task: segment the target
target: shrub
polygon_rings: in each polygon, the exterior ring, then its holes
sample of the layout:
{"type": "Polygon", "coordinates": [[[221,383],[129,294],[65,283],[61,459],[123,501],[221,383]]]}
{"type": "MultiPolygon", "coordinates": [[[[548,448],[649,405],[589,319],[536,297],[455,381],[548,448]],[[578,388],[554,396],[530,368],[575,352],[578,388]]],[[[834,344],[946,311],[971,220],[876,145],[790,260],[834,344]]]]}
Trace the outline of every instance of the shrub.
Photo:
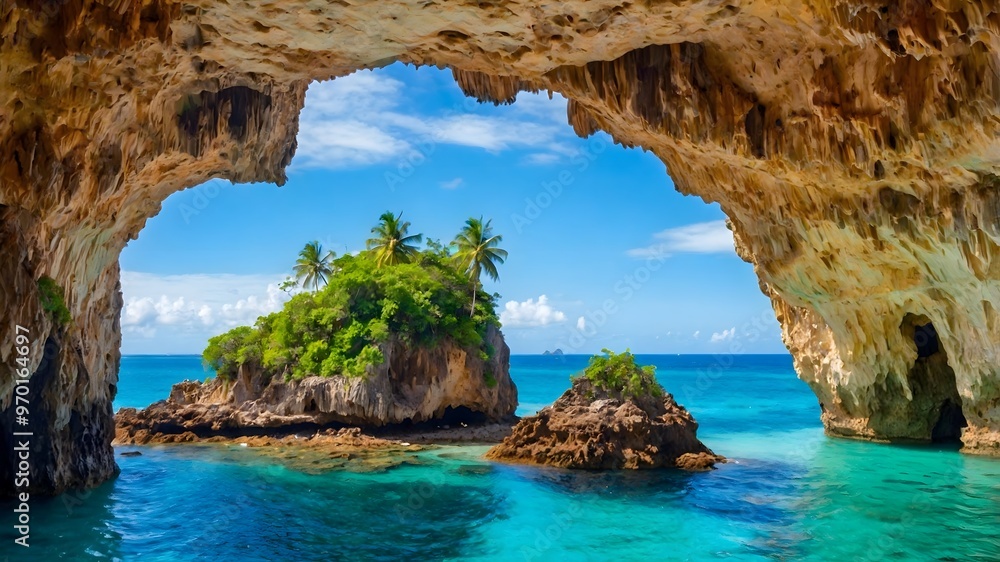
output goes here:
{"type": "Polygon", "coordinates": [[[650,365],[644,366],[637,365],[634,357],[628,349],[623,354],[617,354],[607,349],[602,349],[603,355],[592,356],[584,372],[572,378],[575,380],[582,377],[589,381],[594,387],[612,394],[618,394],[625,398],[650,396],[657,397],[663,396],[664,390],[655,377],[655,366],[650,365]]]}
{"type": "Polygon", "coordinates": [[[210,338],[208,345],[203,353],[203,358],[206,363],[215,370],[217,375],[231,381],[236,375],[241,364],[253,361],[260,362],[261,358],[260,339],[254,329],[248,326],[241,326],[220,335],[210,338]]]}
{"type": "Polygon", "coordinates": [[[497,386],[498,382],[494,375],[492,371],[486,370],[484,373],[484,378],[487,388],[493,388],[497,386]]]}
{"type": "Polygon", "coordinates": [[[37,280],[37,285],[40,295],[41,304],[44,311],[49,314],[54,321],[61,325],[69,323],[71,319],[70,313],[65,303],[64,292],[62,288],[51,278],[46,275],[37,280]]]}
{"type": "Polygon", "coordinates": [[[424,251],[411,263],[378,266],[370,252],[344,256],[333,262],[335,272],[324,289],[311,293],[301,293],[291,298],[280,311],[259,319],[254,327],[241,327],[211,339],[203,358],[220,373],[235,373],[241,363],[255,359],[270,372],[292,378],[316,375],[364,376],[368,367],[384,363],[381,345],[395,338],[407,345],[430,347],[447,338],[464,347],[475,347],[488,357],[494,352],[483,342],[486,326],[499,324],[495,311],[495,298],[479,291],[474,316],[469,315],[472,297],[468,278],[442,252],[424,251]]]}

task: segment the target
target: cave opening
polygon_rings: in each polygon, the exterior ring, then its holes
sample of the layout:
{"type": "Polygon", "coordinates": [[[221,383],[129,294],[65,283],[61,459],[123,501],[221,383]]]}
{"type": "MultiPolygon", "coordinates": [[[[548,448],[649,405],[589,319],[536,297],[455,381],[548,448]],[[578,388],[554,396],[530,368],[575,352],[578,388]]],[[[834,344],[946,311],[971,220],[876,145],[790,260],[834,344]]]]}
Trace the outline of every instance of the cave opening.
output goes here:
{"type": "Polygon", "coordinates": [[[926,421],[928,430],[928,437],[932,443],[946,443],[960,441],[963,428],[968,425],[962,410],[962,403],[957,388],[955,373],[948,361],[947,353],[941,343],[939,335],[933,323],[924,315],[908,314],[904,317],[901,327],[902,334],[912,342],[916,351],[916,358],[907,376],[913,398],[911,404],[913,415],[926,421]]]}
{"type": "MultiPolygon", "coordinates": [[[[665,258],[682,254],[691,259],[733,250],[732,236],[719,205],[688,197],[663,184],[663,162],[653,154],[622,145],[600,130],[581,138],[567,120],[576,105],[557,93],[519,92],[499,105],[481,103],[466,93],[449,70],[396,64],[373,71],[363,71],[310,85],[299,119],[294,159],[288,170],[288,185],[248,184],[215,178],[168,196],[121,253],[123,308],[121,318],[122,354],[201,354],[207,339],[281,309],[294,293],[284,284],[304,242],[315,241],[340,256],[362,251],[373,224],[384,210],[398,213],[428,240],[448,243],[469,216],[489,219],[512,257],[501,274],[505,282],[539,274],[585,280],[593,270],[584,260],[552,260],[552,249],[536,241],[558,238],[567,225],[596,224],[607,228],[582,229],[568,255],[588,246],[613,244],[613,297],[630,306],[616,317],[642,316],[656,294],[683,294],[713,314],[742,318],[771,305],[752,282],[718,294],[707,276],[676,275],[679,261],[665,258]],[[594,196],[626,178],[636,186],[633,197],[608,199],[594,196]],[[642,233],[627,240],[610,240],[607,233],[626,223],[642,233]],[[655,210],[670,207],[671,217],[655,210]],[[638,212],[633,199],[645,202],[638,212]]],[[[276,102],[236,85],[216,92],[200,91],[177,100],[176,117],[179,137],[238,141],[257,128],[257,114],[276,107],[276,102]]],[[[546,328],[542,338],[521,337],[521,350],[533,352],[591,344],[601,315],[567,297],[564,302],[541,302],[543,292],[509,284],[502,294],[521,310],[541,310],[542,320],[520,320],[524,332],[546,328]]],[[[694,344],[707,353],[718,343],[693,314],[659,334],[643,336],[645,345],[679,352],[694,344]]],[[[752,278],[752,267],[739,259],[721,265],[733,274],[752,278]]],[[[773,318],[766,352],[784,353],[773,318]]],[[[752,121],[762,119],[765,107],[755,107],[752,121]]],[[[498,286],[488,279],[487,293],[498,286]]],[[[735,337],[723,330],[718,338],[735,337]]]]}
{"type": "Polygon", "coordinates": [[[401,422],[384,426],[388,431],[403,430],[424,430],[447,429],[463,426],[475,426],[489,423],[489,417],[486,413],[474,410],[466,406],[448,406],[435,413],[432,419],[421,421],[414,421],[409,418],[401,422]]]}
{"type": "Polygon", "coordinates": [[[940,351],[940,342],[936,331],[932,323],[928,323],[923,325],[914,326],[914,341],[918,355],[918,359],[926,359],[931,357],[940,351]]]}
{"type": "Polygon", "coordinates": [[[442,415],[435,421],[439,424],[457,426],[461,424],[472,425],[480,425],[488,421],[487,415],[482,412],[475,411],[465,406],[459,406],[455,407],[447,407],[442,415]]]}
{"type": "Polygon", "coordinates": [[[931,438],[932,442],[936,443],[951,442],[960,442],[963,428],[967,427],[967,422],[962,411],[961,404],[946,399],[941,406],[937,421],[932,429],[931,438]]]}
{"type": "MultiPolygon", "coordinates": [[[[684,253],[690,261],[704,259],[737,275],[753,276],[753,266],[736,258],[719,265],[711,255],[733,251],[733,235],[718,204],[688,197],[663,185],[664,163],[653,154],[622,145],[600,130],[581,138],[567,120],[575,105],[559,94],[519,92],[501,105],[483,104],[463,91],[449,70],[396,65],[311,84],[298,123],[299,131],[286,187],[240,184],[217,178],[171,195],[121,254],[123,355],[171,353],[191,357],[204,351],[206,340],[279,311],[303,288],[287,282],[303,243],[314,241],[339,257],[361,252],[381,212],[399,213],[429,243],[448,243],[469,216],[491,220],[512,258],[502,269],[503,299],[496,313],[515,310],[503,323],[517,353],[596,346],[601,317],[577,299],[551,300],[523,281],[542,275],[560,279],[590,279],[594,266],[583,260],[563,260],[539,240],[555,240],[571,225],[598,224],[604,228],[580,229],[568,256],[588,247],[614,245],[603,267],[619,303],[616,322],[640,323],[662,294],[683,294],[705,314],[734,315],[735,320],[771,306],[753,282],[718,291],[710,282],[713,276],[679,275],[681,262],[666,257],[684,253]],[[629,198],[596,197],[626,178],[636,186],[629,198]],[[625,224],[641,233],[618,241],[608,234],[625,224]],[[662,208],[669,208],[677,215],[665,217],[662,208]]],[[[201,154],[198,142],[252,139],[260,116],[278,103],[241,86],[213,92],[197,92],[177,102],[178,137],[190,140],[192,153],[201,154]]],[[[685,351],[694,344],[706,352],[736,337],[735,328],[702,334],[702,321],[693,315],[660,334],[644,336],[646,346],[666,346],[665,351],[685,351]]],[[[481,424],[488,416],[461,406],[436,412],[434,425],[481,424]]],[[[770,351],[783,352],[774,316],[770,316],[770,351]]],[[[752,112],[749,127],[758,133],[767,108],[759,104],[752,112]]],[[[303,403],[304,414],[318,414],[320,398],[303,403]]],[[[123,394],[128,395],[132,378],[124,372],[123,394]]],[[[501,287],[484,277],[487,293],[501,287]]],[[[602,281],[594,292],[610,290],[602,281]]]]}

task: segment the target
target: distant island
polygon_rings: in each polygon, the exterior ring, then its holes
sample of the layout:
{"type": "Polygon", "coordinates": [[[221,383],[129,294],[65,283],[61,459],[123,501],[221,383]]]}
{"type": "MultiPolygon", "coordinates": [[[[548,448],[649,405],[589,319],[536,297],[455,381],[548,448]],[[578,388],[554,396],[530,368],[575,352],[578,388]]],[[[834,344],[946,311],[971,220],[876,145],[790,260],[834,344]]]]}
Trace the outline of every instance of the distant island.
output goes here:
{"type": "Polygon", "coordinates": [[[541,354],[544,356],[563,356],[564,352],[559,348],[558,348],[553,351],[546,350],[546,351],[541,354]]]}

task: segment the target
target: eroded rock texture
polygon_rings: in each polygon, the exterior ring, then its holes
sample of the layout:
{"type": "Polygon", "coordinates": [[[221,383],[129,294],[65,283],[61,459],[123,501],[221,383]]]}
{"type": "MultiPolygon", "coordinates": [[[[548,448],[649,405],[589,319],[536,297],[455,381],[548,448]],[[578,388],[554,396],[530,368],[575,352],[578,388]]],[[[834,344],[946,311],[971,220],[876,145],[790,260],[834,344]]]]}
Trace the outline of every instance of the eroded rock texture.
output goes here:
{"type": "Polygon", "coordinates": [[[521,419],[506,438],[487,452],[486,458],[510,462],[546,465],[564,468],[597,470],[640,469],[671,467],[689,470],[706,470],[725,460],[708,449],[697,437],[698,424],[690,413],[669,394],[661,396],[626,397],[596,387],[583,377],[574,380],[572,387],[551,405],[540,410],[537,414],[521,419]]]}
{"type": "Polygon", "coordinates": [[[364,377],[310,377],[288,381],[249,364],[242,365],[236,379],[229,381],[217,377],[206,383],[187,381],[174,385],[169,398],[141,410],[123,409],[118,414],[117,441],[123,443],[144,443],[152,441],[170,441],[187,434],[197,437],[286,434],[294,431],[346,425],[369,428],[418,424],[436,420],[444,424],[480,424],[512,420],[517,404],[517,390],[509,374],[509,349],[499,331],[490,327],[485,339],[496,351],[488,361],[480,358],[478,348],[463,348],[447,340],[432,348],[410,348],[396,340],[381,346],[387,360],[364,377]]]}
{"type": "MultiPolygon", "coordinates": [[[[368,2],[209,0],[5,0],[0,3],[0,317],[0,388],[3,434],[9,433],[13,323],[30,323],[34,337],[32,367],[43,382],[44,428],[37,457],[46,459],[34,484],[43,491],[96,482],[113,473],[108,404],[114,394],[118,357],[117,255],[170,193],[212,178],[283,183],[307,83],[398,61],[451,67],[462,89],[483,101],[506,102],[522,89],[548,89],[569,97],[569,123],[583,136],[602,129],[624,145],[645,147],[662,159],[679,190],[719,203],[732,221],[739,252],[753,264],[776,312],[799,374],[817,392],[830,432],[869,438],[922,439],[961,432],[967,451],[996,453],[1000,442],[1000,286],[1000,214],[998,120],[998,8],[995,1],[926,0],[680,1],[675,2],[391,0],[368,2]],[[34,287],[42,274],[66,286],[73,322],[59,330],[40,313],[34,287]],[[921,356],[913,334],[932,325],[940,355],[921,356]],[[47,341],[57,360],[57,373],[40,366],[47,341]]],[[[10,455],[3,455],[0,487],[9,487],[10,455]]]]}

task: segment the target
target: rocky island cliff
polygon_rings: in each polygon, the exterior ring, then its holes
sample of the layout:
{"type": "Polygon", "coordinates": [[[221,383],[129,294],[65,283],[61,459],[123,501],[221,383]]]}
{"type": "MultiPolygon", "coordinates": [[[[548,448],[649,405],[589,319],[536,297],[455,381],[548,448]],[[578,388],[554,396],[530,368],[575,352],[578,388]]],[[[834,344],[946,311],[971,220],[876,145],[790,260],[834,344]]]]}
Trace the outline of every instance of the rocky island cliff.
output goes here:
{"type": "Polygon", "coordinates": [[[151,441],[187,440],[215,436],[268,435],[335,426],[351,426],[367,428],[434,421],[446,424],[499,422],[512,419],[517,405],[517,389],[509,375],[509,350],[498,328],[489,328],[487,339],[497,352],[487,360],[482,359],[476,348],[464,348],[448,340],[430,348],[410,348],[396,340],[383,346],[385,361],[374,367],[364,376],[312,376],[290,380],[268,373],[258,366],[244,366],[232,380],[216,377],[207,382],[188,381],[174,385],[168,398],[141,410],[126,407],[117,413],[116,441],[120,443],[143,443],[151,441]]]}
{"type": "MultiPolygon", "coordinates": [[[[450,67],[466,94],[494,103],[512,102],[520,90],[549,90],[569,98],[567,121],[582,136],[604,130],[622,145],[645,148],[664,162],[678,190],[719,204],[730,220],[740,257],[753,264],[801,377],[816,393],[828,433],[870,439],[924,441],[961,438],[967,453],[1000,453],[1000,129],[1000,10],[990,1],[846,0],[625,3],[600,0],[553,2],[386,1],[373,4],[295,0],[262,7],[246,1],[98,0],[91,2],[0,2],[0,378],[0,435],[13,433],[15,331],[18,324],[29,327],[33,491],[51,492],[99,483],[114,474],[112,411],[121,352],[119,254],[170,194],[213,178],[284,183],[308,83],[397,62],[450,67]],[[71,320],[63,323],[43,309],[38,280],[46,275],[64,289],[71,320]]],[[[0,495],[11,495],[14,443],[3,436],[0,495]]]]}
{"type": "Polygon", "coordinates": [[[402,220],[402,215],[385,212],[373,229],[367,250],[338,258],[315,241],[305,245],[285,286],[299,291],[278,311],[258,318],[253,326],[240,326],[209,339],[202,358],[217,376],[206,383],[186,381],[173,387],[169,397],[142,410],[124,409],[117,414],[117,442],[136,443],[245,435],[272,435],[347,426],[370,428],[438,422],[444,425],[512,421],[517,404],[517,390],[509,374],[510,351],[499,328],[494,296],[484,292],[479,276],[485,270],[497,279],[496,266],[506,260],[507,252],[499,247],[504,237],[493,234],[490,221],[470,218],[449,247],[432,240],[423,251],[417,247],[423,235],[409,233],[410,223],[402,220]]]}
{"type": "Polygon", "coordinates": [[[487,452],[486,459],[510,462],[546,465],[563,468],[601,470],[662,468],[671,467],[689,470],[708,470],[718,463],[725,462],[725,458],[714,453],[697,438],[698,425],[691,414],[660,386],[651,367],[641,369],[635,365],[633,356],[627,352],[606,357],[596,356],[583,374],[574,378],[571,387],[556,401],[533,415],[521,419],[506,438],[487,452]],[[608,376],[607,372],[618,369],[621,373],[608,376]]]}

